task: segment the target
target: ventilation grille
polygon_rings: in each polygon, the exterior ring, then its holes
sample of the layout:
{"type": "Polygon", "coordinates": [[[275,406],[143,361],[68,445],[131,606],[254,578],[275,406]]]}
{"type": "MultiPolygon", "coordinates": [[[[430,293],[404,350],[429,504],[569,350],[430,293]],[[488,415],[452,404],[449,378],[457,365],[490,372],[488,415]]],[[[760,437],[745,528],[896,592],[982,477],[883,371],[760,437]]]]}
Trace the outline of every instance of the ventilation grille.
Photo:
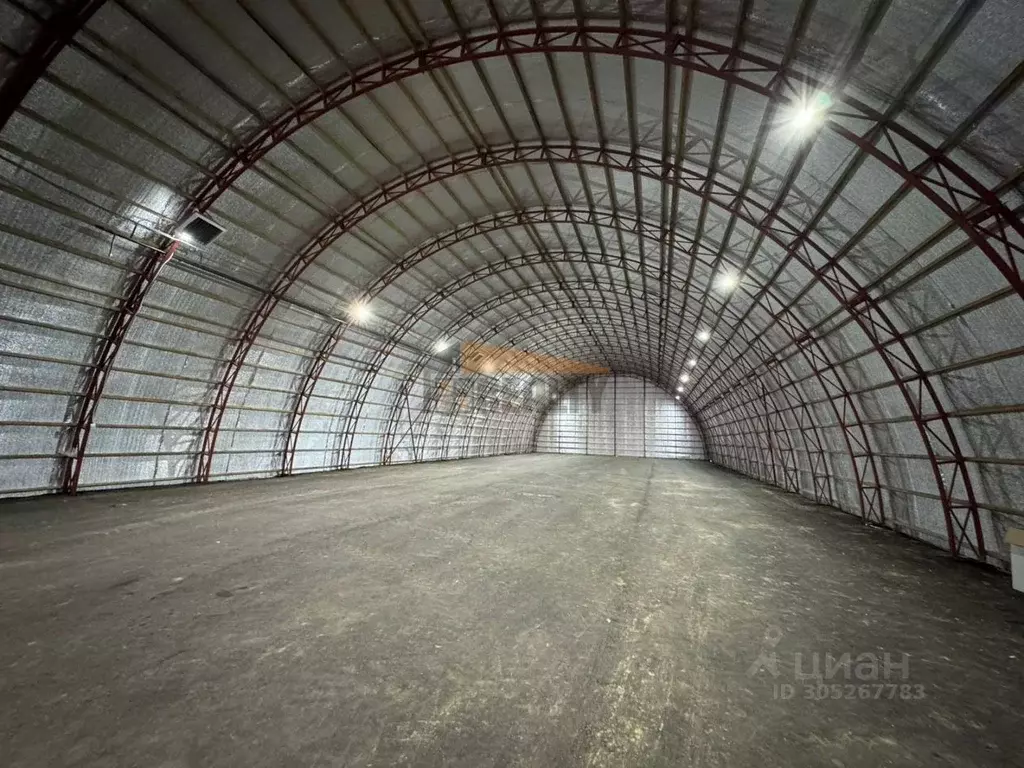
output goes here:
{"type": "Polygon", "coordinates": [[[219,237],[225,230],[210,219],[196,213],[178,232],[178,237],[185,243],[190,245],[207,246],[219,237]]]}

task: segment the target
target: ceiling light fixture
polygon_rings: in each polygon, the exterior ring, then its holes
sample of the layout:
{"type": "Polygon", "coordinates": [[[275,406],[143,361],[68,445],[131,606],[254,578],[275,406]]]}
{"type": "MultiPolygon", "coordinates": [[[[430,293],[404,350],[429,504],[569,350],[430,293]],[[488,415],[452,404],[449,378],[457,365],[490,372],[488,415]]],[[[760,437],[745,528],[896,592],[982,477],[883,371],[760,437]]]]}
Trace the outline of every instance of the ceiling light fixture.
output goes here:
{"type": "Polygon", "coordinates": [[[693,358],[692,358],[687,361],[687,366],[691,369],[696,367],[698,363],[697,359],[693,358]]]}
{"type": "Polygon", "coordinates": [[[690,381],[690,377],[689,375],[684,373],[680,377],[680,381],[684,384],[688,383],[690,381]]]}
{"type": "Polygon", "coordinates": [[[450,347],[451,343],[449,340],[441,339],[436,342],[434,346],[435,352],[441,353],[445,351],[450,347]]]}
{"type": "Polygon", "coordinates": [[[715,287],[722,292],[731,292],[739,285],[739,275],[731,271],[726,271],[719,274],[715,280],[715,287]]]}
{"type": "Polygon", "coordinates": [[[698,332],[696,337],[699,342],[703,343],[707,343],[711,339],[711,335],[710,331],[706,330],[702,330],[698,332]]]}
{"type": "Polygon", "coordinates": [[[361,324],[365,323],[371,319],[372,313],[367,303],[362,301],[357,301],[350,306],[349,313],[354,323],[361,324]]]}
{"type": "Polygon", "coordinates": [[[824,123],[829,109],[832,105],[832,98],[826,93],[820,93],[813,97],[801,99],[790,106],[785,121],[788,127],[799,136],[808,136],[824,123]]]}

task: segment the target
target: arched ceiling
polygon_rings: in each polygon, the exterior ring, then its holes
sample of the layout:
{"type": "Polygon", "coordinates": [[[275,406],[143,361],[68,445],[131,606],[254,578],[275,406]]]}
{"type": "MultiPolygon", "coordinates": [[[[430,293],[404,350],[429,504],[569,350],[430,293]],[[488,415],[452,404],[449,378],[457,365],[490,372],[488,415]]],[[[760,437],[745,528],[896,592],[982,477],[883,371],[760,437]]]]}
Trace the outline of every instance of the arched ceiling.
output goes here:
{"type": "MultiPolygon", "coordinates": [[[[70,0],[50,6],[24,0],[0,0],[4,65],[0,96],[5,375],[7,494],[265,475],[390,461],[407,434],[440,429],[442,444],[486,421],[476,451],[519,450],[546,406],[505,396],[500,375],[473,390],[472,404],[410,395],[424,376],[457,377],[438,346],[481,340],[608,367],[675,391],[700,423],[712,460],[971,557],[1003,562],[1003,529],[1021,516],[1022,296],[1021,158],[1024,154],[1024,7],[1013,0],[768,0],[568,1],[360,0],[70,0]],[[179,238],[180,228],[197,213],[226,228],[220,239],[202,249],[179,238]]],[[[557,392],[573,387],[575,378],[541,371],[557,392]]]]}

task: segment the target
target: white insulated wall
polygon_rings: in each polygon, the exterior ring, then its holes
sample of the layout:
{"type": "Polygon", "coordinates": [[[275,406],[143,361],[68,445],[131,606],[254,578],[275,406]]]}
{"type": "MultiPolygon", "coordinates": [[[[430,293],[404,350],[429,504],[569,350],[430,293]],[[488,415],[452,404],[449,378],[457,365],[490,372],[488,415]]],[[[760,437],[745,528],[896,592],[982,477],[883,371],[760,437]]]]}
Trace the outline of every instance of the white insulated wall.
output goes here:
{"type": "Polygon", "coordinates": [[[706,453],[694,419],[669,393],[641,378],[622,375],[609,375],[589,378],[563,395],[545,414],[538,432],[536,447],[537,452],[663,458],[704,459],[706,453]]]}

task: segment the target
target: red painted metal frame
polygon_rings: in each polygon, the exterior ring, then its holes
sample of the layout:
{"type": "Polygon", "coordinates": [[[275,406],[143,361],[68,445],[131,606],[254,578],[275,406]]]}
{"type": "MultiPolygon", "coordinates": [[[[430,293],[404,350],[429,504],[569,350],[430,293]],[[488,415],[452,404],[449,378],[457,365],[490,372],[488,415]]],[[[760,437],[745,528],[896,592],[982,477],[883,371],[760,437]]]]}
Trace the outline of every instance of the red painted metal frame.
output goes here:
{"type": "MultiPolygon", "coordinates": [[[[571,355],[580,353],[579,345],[573,341],[579,329],[571,324],[568,317],[564,322],[558,318],[547,324],[530,323],[529,335],[516,340],[516,344],[527,344],[532,347],[551,327],[561,333],[561,345],[556,347],[546,344],[545,349],[551,353],[571,355]]],[[[519,268],[520,265],[507,266],[502,263],[484,267],[464,276],[434,295],[444,298],[451,297],[458,291],[474,283],[477,275],[489,276],[509,268],[519,268]]],[[[387,465],[399,439],[397,432],[399,421],[397,414],[399,408],[396,403],[392,408],[387,428],[383,431],[382,463],[387,465]]],[[[402,389],[410,387],[421,375],[430,356],[424,354],[401,385],[402,389]]],[[[657,373],[653,369],[635,370],[630,367],[632,360],[627,357],[624,361],[626,365],[617,372],[637,374],[648,379],[655,380],[657,373]]],[[[514,317],[510,317],[501,329],[502,333],[507,333],[509,327],[535,315],[517,312],[514,317]]],[[[520,291],[516,290],[500,296],[503,300],[497,306],[502,307],[511,300],[526,298],[520,291]]],[[[790,453],[790,463],[782,462],[783,466],[795,466],[797,461],[793,444],[787,440],[787,448],[790,453]]],[[[415,316],[391,337],[396,338],[409,332],[409,328],[415,323],[415,316]]],[[[703,436],[703,442],[708,443],[707,431],[700,424],[700,415],[692,414],[703,436]]],[[[429,424],[432,417],[432,409],[425,409],[421,420],[429,424]]],[[[456,424],[451,413],[445,434],[450,434],[456,424]]],[[[667,392],[671,392],[672,382],[655,382],[667,392]]],[[[795,483],[779,482],[779,486],[794,490],[799,489],[795,483]]],[[[491,387],[481,392],[477,402],[485,401],[491,387]]],[[[473,318],[479,320],[481,311],[478,307],[473,307],[473,318]]],[[[550,312],[552,308],[546,305],[537,309],[542,312],[550,312]]],[[[658,307],[648,304],[649,313],[654,313],[658,307]]],[[[612,290],[624,290],[623,286],[612,285],[612,290]]],[[[534,428],[540,428],[541,413],[534,428]]],[[[555,309],[566,309],[566,305],[558,305],[555,309]]],[[[495,386],[499,386],[498,378],[494,378],[495,386]]],[[[793,479],[793,474],[787,474],[787,479],[793,479]]],[[[609,360],[609,365],[613,365],[614,360],[609,360]]],[[[424,314],[418,310],[417,315],[424,314]]],[[[431,304],[435,303],[432,296],[431,304]]]]}
{"type": "MultiPolygon", "coordinates": [[[[1015,287],[1020,293],[1021,282],[1015,259],[1017,248],[1006,232],[1007,225],[1018,228],[1020,224],[1004,207],[997,197],[972,179],[941,153],[935,152],[913,169],[906,168],[893,136],[919,147],[924,143],[897,125],[880,125],[874,122],[866,136],[861,136],[831,121],[828,126],[857,146],[865,154],[880,155],[883,163],[903,175],[907,183],[919,189],[934,203],[962,227],[1015,287]],[[1007,255],[1005,261],[995,250],[980,230],[972,230],[971,223],[997,221],[1007,255]],[[875,149],[883,143],[874,141],[879,134],[886,138],[896,157],[892,158],[875,149]],[[984,207],[969,219],[961,213],[965,205],[977,208],[980,203],[984,207]],[[972,191],[964,193],[961,186],[949,181],[951,175],[972,191]]],[[[983,542],[970,478],[961,460],[957,460],[951,488],[961,485],[967,497],[965,505],[958,505],[941,481],[942,471],[939,463],[933,463],[946,515],[950,549],[954,554],[960,554],[966,544],[983,558],[983,542]],[[971,542],[968,533],[969,520],[973,522],[975,541],[971,542]],[[956,516],[956,509],[965,509],[965,521],[956,516]]],[[[242,360],[233,357],[228,376],[221,382],[200,459],[200,480],[208,477],[216,437],[208,434],[216,431],[223,411],[242,360]]],[[[956,457],[959,451],[955,435],[943,413],[941,418],[947,428],[941,442],[956,457]]],[[[879,307],[871,305],[871,313],[881,321],[869,324],[879,328],[897,328],[880,311],[879,307]]],[[[918,419],[922,438],[931,453],[931,438],[940,438],[936,432],[918,419]]],[[[262,303],[254,315],[260,328],[268,315],[262,303]]],[[[254,341],[248,326],[241,339],[249,345],[254,341]]],[[[851,296],[833,290],[837,297],[845,304],[851,296]]],[[[788,228],[785,237],[798,237],[803,234],[788,228]]],[[[849,287],[849,279],[833,282],[834,286],[849,287]]],[[[935,405],[942,409],[932,389],[928,394],[935,405]]],[[[912,363],[916,363],[912,352],[904,342],[904,347],[912,363]]],[[[927,390],[932,388],[926,377],[919,379],[927,390]]],[[[878,499],[876,491],[868,506],[874,506],[878,499]]],[[[887,357],[882,355],[891,370],[896,370],[887,357]]],[[[903,342],[898,335],[892,335],[892,341],[903,342]]],[[[920,408],[912,408],[912,412],[920,414],[920,408]]],[[[906,397],[908,389],[901,385],[906,397]]],[[[908,403],[914,402],[907,396],[908,403]]]]}
{"type": "MultiPolygon", "coordinates": [[[[565,332],[563,347],[549,349],[556,354],[579,354],[579,346],[572,341],[579,329],[567,319],[538,325],[531,322],[529,335],[516,340],[517,345],[527,344],[531,345],[551,327],[565,332]]],[[[473,307],[451,325],[452,329],[462,328],[471,319],[479,321],[489,312],[501,308],[511,301],[524,299],[524,294],[518,289],[491,298],[482,304],[473,307]]],[[[505,317],[504,322],[492,330],[498,333],[505,333],[509,327],[533,316],[528,313],[517,312],[513,317],[505,317]]],[[[430,356],[423,355],[409,374],[405,383],[411,382],[419,377],[430,356]]],[[[394,440],[394,408],[391,423],[385,434],[385,440],[394,440]]],[[[653,378],[652,371],[635,371],[627,370],[630,360],[625,360],[624,371],[638,373],[648,378],[653,378]]],[[[789,443],[790,465],[797,464],[793,447],[789,443]]],[[[358,420],[356,415],[354,422],[348,424],[345,432],[351,435],[358,420]]],[[[503,265],[494,265],[481,271],[492,273],[503,268],[503,265]]],[[[450,414],[446,435],[454,428],[454,414],[450,414]]],[[[706,448],[711,445],[705,428],[701,426],[706,448]]],[[[537,312],[549,312],[553,309],[546,305],[538,308],[537,312]]],[[[668,391],[672,382],[658,382],[660,386],[668,391]]],[[[450,296],[454,293],[447,288],[437,295],[450,296]]],[[[428,423],[432,417],[430,413],[425,413],[423,420],[428,423]]],[[[352,447],[349,441],[342,449],[343,454],[352,447]]],[[[700,416],[694,412],[694,417],[700,426],[700,416]]],[[[568,309],[567,305],[559,305],[554,309],[568,309]]],[[[391,446],[385,444],[382,449],[387,452],[391,446]]],[[[415,318],[402,325],[411,326],[415,318]]],[[[622,286],[612,286],[616,290],[622,290],[622,286]]],[[[397,339],[399,331],[391,337],[397,339]]],[[[824,502],[828,497],[818,498],[824,502]]],[[[482,394],[486,399],[487,389],[482,394]]],[[[401,333],[407,333],[407,327],[401,333]]],[[[799,490],[794,486],[791,490],[799,490]]],[[[756,466],[758,461],[751,464],[756,466]]]]}
{"type": "MultiPolygon", "coordinates": [[[[582,329],[578,322],[572,323],[570,317],[559,317],[546,323],[531,325],[529,338],[524,340],[530,343],[540,338],[551,329],[562,333],[564,338],[573,339],[580,337],[582,329]]],[[[500,378],[496,375],[488,380],[482,390],[476,393],[476,398],[466,417],[471,422],[484,408],[484,404],[500,394],[500,378]]],[[[391,416],[380,447],[382,463],[390,463],[392,454],[401,438],[397,433],[398,421],[394,418],[397,404],[393,404],[391,416]]],[[[608,365],[621,366],[622,372],[632,373],[651,379],[652,369],[634,369],[635,360],[621,352],[607,360],[608,365]]],[[[450,408],[443,436],[445,447],[450,445],[458,414],[454,408],[450,408]]],[[[547,347],[551,354],[578,355],[581,351],[578,345],[566,343],[561,346],[547,347]]],[[[440,400],[436,398],[421,411],[420,423],[429,426],[440,400]]],[[[549,313],[553,310],[565,312],[571,316],[576,308],[570,303],[560,303],[553,307],[546,305],[537,311],[549,313]]],[[[580,279],[578,286],[574,283],[568,287],[590,288],[605,285],[599,281],[580,279]]],[[[514,319],[506,318],[505,326],[496,326],[507,331],[507,326],[534,316],[528,313],[514,319]]],[[[563,286],[555,282],[548,282],[535,287],[553,291],[562,290],[563,286]]],[[[523,295],[514,290],[501,295],[507,304],[509,297],[523,299],[523,295]]],[[[457,372],[457,368],[452,366],[442,384],[447,385],[457,372]]],[[[595,347],[592,351],[603,359],[605,355],[595,347]]],[[[402,384],[415,382],[417,377],[408,377],[402,384]]],[[[505,373],[505,369],[496,369],[495,374],[505,373]]],[[[575,381],[580,377],[571,377],[567,380],[575,381]]],[[[554,373],[549,372],[545,375],[557,377],[554,373]]],[[[492,305],[492,309],[503,304],[492,305]]],[[[463,455],[467,452],[464,444],[463,455]]],[[[417,367],[423,366],[420,360],[417,367]]],[[[342,451],[346,450],[344,441],[342,451]]]]}
{"type": "Polygon", "coordinates": [[[124,298],[119,301],[118,311],[111,316],[89,378],[87,387],[82,396],[75,422],[70,434],[72,438],[67,450],[68,459],[65,464],[62,486],[65,491],[73,494],[77,491],[86,454],[86,449],[97,408],[114,360],[150,288],[156,279],[161,269],[173,256],[179,245],[177,241],[162,253],[150,253],[150,257],[141,270],[130,276],[124,298]]]}
{"type": "Polygon", "coordinates": [[[5,79],[0,89],[0,132],[4,128],[28,93],[58,55],[106,1],[104,0],[70,0],[57,8],[53,16],[40,22],[42,28],[24,56],[20,58],[11,75],[5,79]]]}
{"type": "MultiPolygon", "coordinates": [[[[375,361],[367,370],[366,377],[361,386],[361,393],[350,400],[354,404],[360,402],[364,399],[369,383],[369,378],[379,371],[386,357],[398,342],[402,336],[408,332],[418,319],[442,300],[450,297],[477,274],[493,274],[507,269],[505,261],[475,271],[447,285],[425,302],[424,306],[409,315],[399,328],[395,330],[389,339],[379,350],[375,361]]],[[[411,370],[403,386],[408,386],[420,376],[425,365],[429,359],[429,355],[424,355],[411,370]]],[[[795,490],[792,474],[792,470],[796,463],[795,459],[789,464],[782,463],[786,470],[785,478],[787,482],[779,483],[783,487],[788,487],[795,490]]],[[[815,479],[812,484],[816,498],[823,500],[831,497],[827,491],[822,492],[815,479]]],[[[385,441],[390,437],[389,433],[394,429],[395,415],[393,410],[389,428],[386,432],[385,441]]],[[[358,420],[358,414],[353,418],[349,415],[347,429],[350,431],[354,430],[354,422],[358,420]]],[[[658,375],[655,371],[643,372],[646,377],[653,378],[658,375]]],[[[671,388],[672,383],[663,381],[659,384],[667,389],[671,388]]],[[[806,422],[813,423],[813,419],[807,414],[806,422]]],[[[451,327],[457,331],[460,325],[456,324],[451,327]]],[[[567,348],[566,353],[571,354],[573,350],[567,348]]],[[[781,413],[782,409],[775,408],[776,412],[781,413]]],[[[805,404],[801,401],[800,406],[806,408],[805,404]]],[[[384,450],[386,455],[388,449],[385,444],[384,450]]],[[[819,439],[818,453],[821,451],[819,439]]],[[[480,312],[476,308],[473,313],[480,312]]],[[[815,452],[808,449],[809,454],[815,452]]],[[[789,450],[793,451],[790,443],[789,450]]],[[[518,268],[518,263],[513,266],[518,268]]]]}
{"type": "MultiPolygon", "coordinates": [[[[398,328],[394,329],[382,346],[377,349],[373,363],[366,368],[355,396],[350,399],[344,434],[351,438],[362,413],[362,409],[373,382],[387,358],[414,324],[424,313],[437,306],[467,285],[503,272],[508,268],[517,269],[525,266],[545,264],[551,266],[559,262],[568,263],[574,260],[584,264],[587,260],[582,251],[569,254],[559,260],[560,253],[545,251],[521,256],[485,266],[453,281],[423,301],[417,308],[417,312],[408,314],[398,328]]],[[[419,357],[413,373],[405,379],[402,386],[411,386],[417,379],[430,356],[426,354],[419,357]]],[[[532,287],[550,291],[552,300],[556,297],[558,290],[568,294],[567,287],[555,281],[550,281],[532,287]]],[[[605,287],[602,283],[592,278],[569,281],[569,286],[588,288],[605,287]]],[[[607,364],[618,362],[635,364],[624,349],[616,360],[608,359],[607,364]]],[[[511,295],[526,296],[520,291],[514,289],[501,295],[506,298],[511,295]]],[[[618,286],[617,290],[624,294],[633,292],[624,286],[618,286]]],[[[343,458],[351,449],[351,442],[341,450],[343,458]]],[[[457,330],[461,327],[457,324],[447,328],[446,332],[457,330]]],[[[643,373],[649,377],[656,373],[652,368],[643,373]]],[[[558,309],[565,309],[565,305],[559,305],[558,309]]],[[[467,320],[471,315],[463,315],[467,320]]]]}
{"type": "MultiPolygon", "coordinates": [[[[536,308],[537,313],[566,312],[571,316],[565,318],[557,317],[546,323],[531,323],[529,337],[516,338],[516,343],[531,343],[550,329],[563,332],[566,339],[578,339],[581,329],[579,324],[571,322],[573,306],[567,302],[558,302],[558,292],[588,288],[611,289],[622,291],[630,290],[619,284],[591,278],[580,278],[565,285],[554,280],[529,286],[532,290],[551,290],[555,303],[536,308]]],[[[521,268],[523,262],[542,258],[548,254],[528,254],[508,268],[504,262],[487,266],[463,276],[430,297],[427,302],[432,306],[437,306],[461,289],[506,270],[521,268]]],[[[481,320],[484,315],[513,301],[529,298],[531,294],[515,287],[467,310],[451,325],[450,329],[462,328],[471,320],[481,320]]],[[[649,378],[657,374],[652,367],[636,368],[637,361],[623,350],[609,360],[607,364],[620,366],[623,372],[630,372],[649,378]]],[[[417,311],[416,316],[409,315],[401,328],[394,331],[376,356],[379,361],[393,350],[421,313],[417,311]]],[[[360,417],[361,407],[354,414],[351,408],[346,418],[347,425],[343,433],[342,457],[351,449],[351,434],[360,417]]],[[[401,386],[407,386],[417,381],[431,357],[428,352],[419,357],[401,386]]],[[[530,312],[518,312],[516,316],[503,318],[504,322],[491,327],[492,333],[506,333],[509,327],[533,316],[530,312]]],[[[393,407],[381,449],[385,458],[392,447],[389,442],[395,439],[396,420],[393,407]]],[[[582,353],[578,343],[565,343],[563,348],[547,348],[551,354],[577,355],[582,353]]],[[[480,394],[485,399],[495,389],[499,380],[495,376],[480,394]]],[[[366,370],[370,377],[363,381],[367,386],[380,369],[376,363],[366,370]]],[[[428,407],[421,416],[422,421],[429,423],[434,414],[428,407]]],[[[446,384],[458,370],[454,365],[441,383],[446,384]]],[[[449,436],[453,425],[454,413],[450,418],[445,434],[449,436]]],[[[352,398],[352,404],[361,403],[362,398],[352,398]]],[[[601,356],[601,351],[595,346],[593,352],[601,356]]],[[[570,254],[575,258],[580,258],[582,254],[570,254]]],[[[505,372],[500,368],[495,374],[505,372]]]]}
{"type": "MultiPolygon", "coordinates": [[[[522,299],[524,295],[517,290],[500,296],[501,301],[497,302],[488,301],[483,305],[474,307],[447,328],[445,333],[461,329],[464,323],[472,319],[479,320],[481,314],[490,310],[494,304],[501,305],[517,298],[522,299]]],[[[367,371],[368,376],[379,370],[387,354],[393,349],[401,334],[406,332],[423,313],[418,311],[405,322],[379,351],[374,363],[367,371]]],[[[823,467],[822,462],[826,461],[820,438],[816,433],[817,427],[816,421],[807,410],[806,402],[797,396],[798,406],[803,412],[802,418],[805,425],[810,425],[806,431],[815,433],[816,449],[807,448],[809,456],[817,454],[819,474],[823,467]]],[[[820,477],[814,473],[814,467],[812,464],[812,491],[818,500],[828,502],[832,500],[829,480],[828,467],[824,467],[825,479],[823,485],[820,477]]],[[[425,353],[410,371],[407,381],[415,380],[421,373],[431,356],[425,353]]],[[[351,433],[354,429],[358,414],[353,418],[350,405],[350,414],[347,420],[346,431],[351,433]]],[[[520,321],[522,316],[518,314],[499,327],[504,332],[507,327],[520,321]]],[[[648,371],[640,371],[641,374],[653,379],[658,374],[648,371]]],[[[564,350],[566,354],[574,354],[575,349],[571,345],[564,350]]],[[[667,389],[672,387],[672,382],[658,382],[667,389]]],[[[361,402],[362,398],[358,397],[351,399],[353,404],[361,402]]],[[[446,288],[442,293],[446,298],[452,293],[446,288]]],[[[711,446],[710,440],[706,437],[705,442],[711,446]]],[[[364,379],[363,386],[368,386],[368,382],[364,379]]],[[[626,360],[627,365],[636,361],[626,360]]],[[[516,339],[516,343],[521,343],[521,339],[516,339]]],[[[802,435],[807,440],[807,433],[802,435]]],[[[775,409],[781,412],[785,409],[775,409]]]]}
{"type": "MultiPolygon", "coordinates": [[[[315,92],[253,136],[243,147],[223,161],[196,195],[195,208],[205,210],[253,164],[296,131],[348,101],[384,85],[455,64],[501,56],[546,53],[608,54],[656,61],[719,78],[782,104],[795,100],[802,91],[829,91],[828,85],[806,74],[779,70],[779,63],[743,50],[680,33],[602,24],[550,25],[496,29],[427,46],[374,65],[315,92]]],[[[847,94],[834,94],[833,116],[850,121],[864,121],[869,128],[861,134],[831,119],[826,126],[853,144],[863,153],[880,161],[922,193],[965,231],[1023,298],[1024,284],[1016,258],[1024,256],[1024,248],[1010,240],[1007,229],[1024,237],[1024,225],[993,192],[945,154],[908,129],[847,94]],[[927,158],[912,169],[899,148],[901,143],[927,158]],[[968,217],[964,210],[979,203],[983,206],[968,217]],[[999,243],[1002,253],[989,242],[989,237],[999,243]]]]}
{"type": "MultiPolygon", "coordinates": [[[[415,266],[461,241],[481,234],[503,230],[516,226],[560,223],[595,226],[604,226],[627,231],[656,240],[663,236],[662,229],[648,222],[615,212],[577,209],[532,208],[505,212],[470,222],[423,243],[392,266],[366,289],[363,298],[369,300],[415,266]]],[[[335,325],[325,337],[301,382],[289,422],[288,438],[282,466],[282,474],[289,474],[293,471],[295,442],[298,436],[309,400],[326,363],[350,325],[348,320],[335,325]]]]}
{"type": "MultiPolygon", "coordinates": [[[[366,292],[366,299],[371,298],[401,275],[426,259],[460,241],[483,233],[528,224],[549,224],[570,223],[610,227],[631,232],[658,242],[664,242],[666,233],[660,226],[625,215],[612,212],[565,209],[536,208],[499,214],[465,224],[420,245],[377,279],[366,292]]],[[[282,474],[290,474],[294,466],[294,451],[307,405],[324,366],[349,326],[347,321],[336,325],[326,336],[301,383],[289,422],[288,438],[283,459],[282,474]]],[[[427,299],[390,337],[395,340],[410,327],[412,322],[439,301],[427,299]]],[[[813,489],[816,499],[831,500],[827,476],[823,487],[812,467],[813,489]]],[[[367,370],[376,371],[395,344],[390,342],[380,349],[376,363],[367,370]]],[[[462,279],[448,285],[436,296],[447,297],[463,283],[462,279]]],[[[354,405],[365,397],[369,382],[364,381],[357,395],[350,400],[354,405]]],[[[786,466],[787,482],[781,485],[788,488],[793,485],[792,470],[786,466]]],[[[714,252],[694,244],[692,254],[705,249],[712,258],[714,252]]],[[[813,423],[813,418],[804,417],[803,424],[813,423]]],[[[817,465],[820,471],[822,465],[819,458],[817,465]]],[[[788,432],[782,439],[789,440],[788,432]]],[[[821,455],[820,442],[817,453],[821,455]]]]}
{"type": "MultiPolygon", "coordinates": [[[[390,182],[380,188],[371,199],[360,201],[324,230],[314,243],[295,257],[272,291],[265,295],[256,313],[252,315],[232,360],[234,366],[218,391],[216,406],[211,415],[209,434],[215,435],[234,381],[247,353],[280,296],[315,258],[357,221],[384,206],[393,198],[443,178],[499,165],[526,162],[563,162],[585,165],[609,166],[617,170],[633,172],[649,178],[662,179],[666,174],[658,158],[632,154],[624,151],[586,145],[571,146],[547,143],[542,145],[520,145],[492,148],[445,159],[390,182]]],[[[709,197],[712,203],[763,231],[783,248],[787,246],[785,239],[762,223],[767,208],[749,200],[734,200],[730,196],[733,192],[721,182],[710,183],[704,170],[687,168],[677,174],[678,182],[689,194],[709,197]],[[712,192],[719,194],[723,199],[715,198],[712,192]]],[[[862,515],[866,520],[884,521],[879,481],[865,482],[860,492],[862,515]]],[[[858,480],[866,480],[868,471],[875,470],[868,440],[864,434],[850,437],[851,431],[846,429],[851,456],[866,456],[857,472],[858,480]]],[[[214,441],[204,440],[203,466],[208,471],[213,455],[214,441]]],[[[856,422],[854,405],[848,397],[849,406],[843,410],[850,417],[839,419],[847,428],[856,422]]],[[[796,258],[815,275],[820,271],[797,253],[796,258]]],[[[834,266],[840,275],[848,274],[840,267],[834,266]]],[[[770,289],[766,286],[763,291],[770,296],[770,289]]]]}
{"type": "MultiPolygon", "coordinates": [[[[199,190],[194,209],[205,210],[253,163],[301,127],[352,98],[404,78],[454,64],[497,56],[567,52],[620,55],[662,61],[723,79],[780,102],[780,81],[791,91],[824,87],[811,78],[779,71],[777,63],[724,45],[664,31],[595,24],[502,29],[433,45],[374,66],[313,95],[260,132],[217,168],[213,178],[199,190]]],[[[996,196],[946,155],[906,129],[852,98],[839,96],[834,114],[848,122],[863,119],[871,128],[862,135],[833,119],[826,127],[856,145],[861,152],[878,159],[924,195],[962,228],[1020,295],[1024,295],[1024,286],[1017,262],[1022,250],[1012,237],[1024,234],[1024,227],[996,196]],[[902,143],[928,158],[911,169],[899,148],[902,143]]],[[[965,542],[983,557],[983,545],[969,476],[958,459],[953,475],[966,493],[966,520],[956,535],[949,518],[960,506],[944,484],[940,467],[933,463],[947,520],[951,551],[959,555],[965,542]],[[967,534],[968,521],[973,519],[976,539],[972,545],[967,534]]],[[[221,380],[204,436],[198,478],[209,478],[210,464],[224,408],[245,354],[233,355],[221,380]]],[[[236,347],[236,353],[251,346],[278,297],[283,283],[279,280],[255,310],[236,347]]],[[[892,324],[868,296],[854,303],[868,320],[857,319],[865,328],[882,327],[898,343],[907,346],[892,324]]],[[[955,435],[949,428],[941,437],[948,440],[955,456],[959,453],[955,435]]],[[[923,440],[931,447],[930,429],[918,418],[923,440]]],[[[845,299],[846,279],[831,283],[845,299]]],[[[835,265],[827,265],[821,275],[836,271],[835,265]]],[[[947,428],[949,422],[942,413],[939,418],[947,428]]]]}
{"type": "MultiPolygon", "coordinates": [[[[967,545],[980,559],[984,559],[983,538],[972,486],[957,439],[932,384],[907,341],[876,301],[865,292],[850,272],[799,229],[754,200],[740,198],[726,184],[706,178],[699,170],[685,169],[678,181],[684,188],[750,224],[789,253],[792,258],[813,274],[841,305],[846,307],[869,338],[902,392],[928,451],[943,501],[950,551],[959,556],[967,545]],[[952,486],[946,488],[941,467],[947,460],[939,460],[932,446],[932,439],[938,440],[957,468],[951,475],[952,486]],[[941,436],[921,418],[926,395],[944,429],[941,436]],[[960,503],[951,492],[959,485],[966,496],[960,503]],[[919,382],[917,399],[912,395],[909,381],[919,382]],[[898,345],[901,355],[895,355],[889,347],[898,345]],[[970,539],[968,526],[973,524],[975,539],[970,539]],[[878,331],[888,334],[884,341],[878,341],[878,331]],[[964,520],[957,516],[958,509],[963,511],[964,520]]],[[[489,148],[478,155],[481,165],[474,165],[466,154],[432,165],[384,186],[375,197],[376,201],[395,185],[418,189],[424,179],[436,180],[440,171],[465,173],[493,164],[527,162],[567,162],[605,166],[663,180],[668,170],[660,167],[660,160],[606,148],[547,144],[537,146],[521,145],[505,148],[489,148]]],[[[883,521],[878,483],[862,486],[861,494],[866,519],[883,521]]],[[[865,459],[857,474],[858,481],[864,479],[873,460],[866,438],[851,454],[865,459]]],[[[841,423],[848,424],[856,405],[846,396],[841,423]]],[[[297,259],[291,264],[292,282],[308,263],[297,259]]],[[[266,315],[259,317],[256,333],[265,321],[266,315]]],[[[350,221],[348,213],[341,220],[350,221]]]]}

